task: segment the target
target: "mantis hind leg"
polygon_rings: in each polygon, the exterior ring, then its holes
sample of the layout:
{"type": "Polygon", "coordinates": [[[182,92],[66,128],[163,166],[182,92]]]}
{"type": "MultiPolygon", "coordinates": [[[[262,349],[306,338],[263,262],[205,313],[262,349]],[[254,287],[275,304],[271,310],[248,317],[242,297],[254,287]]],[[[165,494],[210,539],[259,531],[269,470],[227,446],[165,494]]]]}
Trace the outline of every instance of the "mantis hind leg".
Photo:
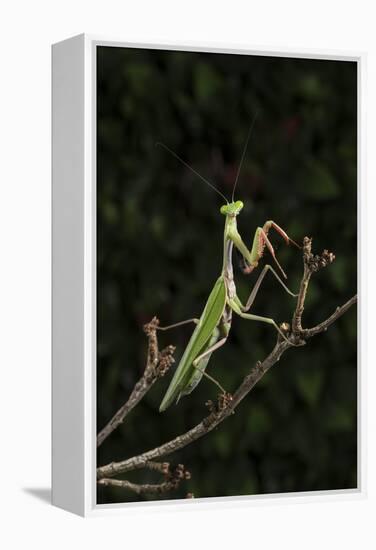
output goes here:
{"type": "Polygon", "coordinates": [[[243,311],[248,311],[251,307],[255,299],[262,282],[267,272],[270,270],[277,280],[287,293],[294,297],[298,297],[298,294],[294,294],[285,284],[281,279],[273,268],[269,264],[265,265],[256,282],[250,294],[245,306],[241,306],[240,299],[238,303],[243,311]]]}
{"type": "Polygon", "coordinates": [[[222,393],[226,393],[226,391],[225,390],[217,380],[202,369],[198,366],[194,364],[193,365],[195,369],[196,369],[204,376],[212,382],[220,389],[222,393]]]}
{"type": "Polygon", "coordinates": [[[198,356],[196,358],[193,362],[193,366],[195,366],[196,367],[199,362],[214,351],[224,345],[227,340],[227,337],[225,337],[220,340],[207,349],[205,352],[198,356]]]}
{"type": "Polygon", "coordinates": [[[182,395],[186,395],[192,392],[193,390],[198,384],[203,376],[204,376],[217,386],[221,391],[222,393],[226,393],[224,389],[219,382],[205,371],[207,365],[211,355],[214,351],[223,346],[227,340],[227,336],[218,341],[214,341],[219,337],[215,333],[212,338],[212,345],[208,345],[210,346],[192,362],[192,366],[194,369],[194,373],[191,378],[190,382],[187,386],[182,393],[182,395]]]}

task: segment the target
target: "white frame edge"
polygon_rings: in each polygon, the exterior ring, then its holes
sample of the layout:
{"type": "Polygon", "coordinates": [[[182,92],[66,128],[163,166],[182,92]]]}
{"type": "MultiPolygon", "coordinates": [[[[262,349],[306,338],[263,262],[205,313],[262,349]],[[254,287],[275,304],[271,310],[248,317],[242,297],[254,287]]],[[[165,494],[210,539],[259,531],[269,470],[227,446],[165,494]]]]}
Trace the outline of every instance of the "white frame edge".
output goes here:
{"type": "Polygon", "coordinates": [[[84,222],[83,209],[85,200],[83,183],[84,173],[84,107],[85,103],[84,70],[84,39],[80,36],[54,45],[52,51],[52,503],[67,510],[83,515],[85,511],[84,498],[84,482],[85,464],[84,443],[86,434],[84,422],[85,407],[84,394],[85,381],[83,368],[84,350],[84,222]]]}
{"type": "Polygon", "coordinates": [[[365,244],[365,201],[364,184],[365,148],[365,53],[329,51],[289,50],[277,51],[263,47],[250,50],[248,46],[206,43],[139,44],[83,34],[52,45],[52,244],[52,414],[52,504],[83,516],[93,516],[134,512],[191,509],[186,507],[198,506],[202,509],[213,509],[219,504],[227,507],[282,503],[315,502],[361,498],[366,496],[366,457],[365,428],[366,424],[365,381],[365,336],[361,328],[365,326],[365,304],[358,308],[358,488],[338,491],[322,491],[267,495],[244,496],[100,505],[96,504],[96,228],[96,46],[104,46],[191,51],[354,61],[358,64],[358,289],[362,295],[366,287],[366,269],[359,269],[365,244]]]}

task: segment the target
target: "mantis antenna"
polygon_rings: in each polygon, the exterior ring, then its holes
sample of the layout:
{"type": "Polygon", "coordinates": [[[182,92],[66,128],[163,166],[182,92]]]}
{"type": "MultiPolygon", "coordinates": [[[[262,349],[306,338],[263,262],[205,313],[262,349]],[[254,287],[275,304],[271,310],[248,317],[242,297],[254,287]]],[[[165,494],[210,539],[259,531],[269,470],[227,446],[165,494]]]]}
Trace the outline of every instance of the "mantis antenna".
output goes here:
{"type": "Polygon", "coordinates": [[[196,175],[209,186],[216,192],[225,200],[227,204],[229,204],[227,198],[213,185],[187,163],[173,151],[168,147],[164,144],[160,142],[156,142],[155,146],[160,146],[164,148],[165,149],[184,165],[196,175]]]}
{"type": "Polygon", "coordinates": [[[244,159],[245,155],[248,145],[251,133],[253,129],[257,116],[258,112],[256,112],[253,119],[248,131],[248,133],[242,154],[235,180],[232,193],[232,203],[234,200],[234,195],[241,169],[244,159]]]}

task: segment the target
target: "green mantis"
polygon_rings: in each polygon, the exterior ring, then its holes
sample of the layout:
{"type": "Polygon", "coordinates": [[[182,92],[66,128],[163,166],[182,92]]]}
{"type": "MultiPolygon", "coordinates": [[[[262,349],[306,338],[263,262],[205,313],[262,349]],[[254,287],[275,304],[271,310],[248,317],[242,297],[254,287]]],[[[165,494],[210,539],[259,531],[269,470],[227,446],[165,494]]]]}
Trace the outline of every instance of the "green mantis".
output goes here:
{"type": "Polygon", "coordinates": [[[242,303],[237,294],[234,278],[232,260],[233,246],[239,251],[245,263],[245,272],[250,273],[256,268],[267,247],[282,274],[285,279],[287,278],[277,259],[272,245],[268,237],[269,230],[273,229],[279,233],[288,244],[292,243],[298,246],[287,234],[284,230],[271,220],[256,229],[252,246],[249,251],[238,232],[236,219],[244,206],[242,200],[234,201],[234,193],[250,135],[249,132],[234,185],[231,202],[228,202],[224,195],[186,163],[165,145],[160,144],[217,192],[226,200],[226,204],[220,208],[220,213],[225,216],[225,223],[223,241],[223,257],[222,270],[211,291],[203,311],[199,319],[191,319],[158,329],[165,330],[191,322],[197,324],[182,356],[159,409],[162,412],[181,397],[190,394],[198,384],[204,375],[215,383],[224,391],[218,382],[205,372],[208,363],[213,352],[217,350],[225,344],[230,332],[233,312],[244,319],[271,324],[286,341],[286,336],[273,319],[249,313],[261,284],[267,272],[271,271],[286,292],[295,297],[275,271],[269,264],[265,265],[258,278],[245,304],[242,303]]]}

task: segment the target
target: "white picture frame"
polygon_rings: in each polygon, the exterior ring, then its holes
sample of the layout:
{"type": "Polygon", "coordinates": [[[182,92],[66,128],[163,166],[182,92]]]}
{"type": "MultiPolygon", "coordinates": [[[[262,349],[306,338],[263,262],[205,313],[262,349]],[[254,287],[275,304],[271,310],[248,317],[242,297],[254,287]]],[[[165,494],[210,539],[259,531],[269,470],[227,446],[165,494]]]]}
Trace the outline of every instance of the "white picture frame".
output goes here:
{"type": "MultiPolygon", "coordinates": [[[[360,355],[364,309],[358,311],[358,489],[336,491],[249,496],[109,505],[96,505],[96,268],[96,104],[95,100],[96,80],[96,50],[97,46],[129,47],[259,55],[355,61],[358,65],[358,242],[361,256],[364,221],[362,209],[364,152],[364,114],[362,110],[365,58],[363,53],[345,54],[338,52],[258,50],[233,48],[227,45],[201,44],[130,44],[120,41],[83,34],[52,45],[52,148],[53,282],[52,287],[53,311],[52,450],[52,501],[54,505],[82,516],[102,515],[144,506],[150,509],[167,506],[177,509],[189,506],[212,507],[221,502],[231,506],[254,505],[271,501],[275,503],[357,498],[363,498],[366,492],[364,424],[365,414],[364,391],[365,375],[360,355]]],[[[363,275],[358,268],[359,295],[363,289],[363,275]]]]}

